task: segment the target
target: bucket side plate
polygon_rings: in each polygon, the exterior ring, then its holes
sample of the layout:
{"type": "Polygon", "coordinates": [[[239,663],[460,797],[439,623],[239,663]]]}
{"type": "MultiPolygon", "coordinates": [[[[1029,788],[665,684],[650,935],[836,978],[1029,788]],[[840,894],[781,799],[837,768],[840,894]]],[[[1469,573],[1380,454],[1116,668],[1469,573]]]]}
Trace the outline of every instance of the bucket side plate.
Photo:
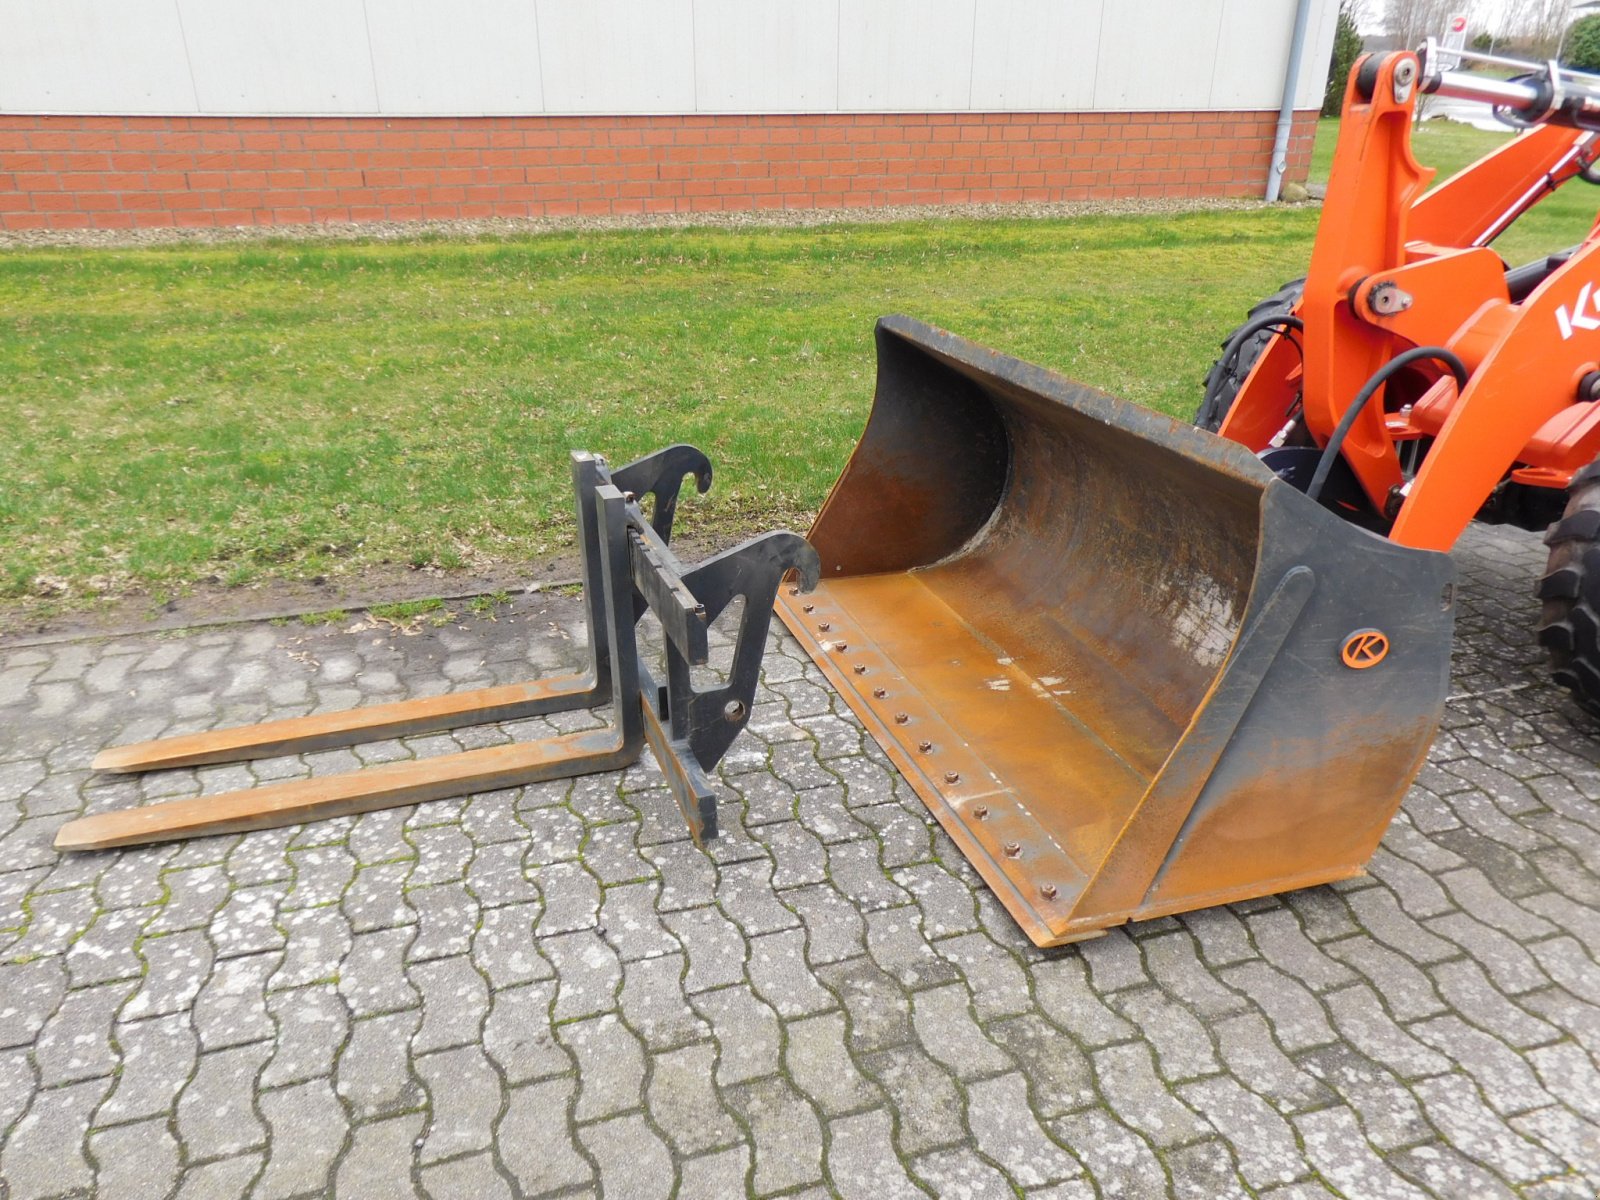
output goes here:
{"type": "Polygon", "coordinates": [[[779,614],[1032,938],[1045,945],[1089,935],[1071,924],[1072,908],[1205,696],[1238,631],[1253,580],[1262,490],[1271,477],[1244,450],[1032,366],[903,318],[887,318],[878,328],[879,371],[872,419],[810,535],[822,561],[822,581],[815,595],[780,597],[779,614]]]}

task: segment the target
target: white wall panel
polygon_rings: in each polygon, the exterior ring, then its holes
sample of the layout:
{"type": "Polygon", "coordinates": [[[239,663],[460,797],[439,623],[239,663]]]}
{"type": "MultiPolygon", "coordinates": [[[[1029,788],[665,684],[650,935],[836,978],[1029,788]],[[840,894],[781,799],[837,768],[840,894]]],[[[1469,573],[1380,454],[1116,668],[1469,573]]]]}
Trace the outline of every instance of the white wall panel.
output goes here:
{"type": "Polygon", "coordinates": [[[371,113],[379,111],[362,0],[177,0],[201,110],[213,113],[371,113]]]}
{"type": "Polygon", "coordinates": [[[378,107],[386,114],[476,114],[535,112],[543,109],[537,16],[534,0],[460,0],[447,4],[434,0],[365,0],[378,107]]]}
{"type": "Polygon", "coordinates": [[[1210,105],[1219,109],[1275,109],[1280,106],[1296,5],[1279,0],[1225,0],[1212,73],[1210,105]]]}
{"type": "Polygon", "coordinates": [[[1313,7],[1296,99],[1296,108],[1320,109],[1323,98],[1327,71],[1333,48],[1338,10],[1338,0],[1313,0],[1313,7]]]}
{"type": "Polygon", "coordinates": [[[980,0],[973,33],[972,108],[1016,111],[1088,108],[1093,102],[1103,0],[980,0]]]}
{"type": "Polygon", "coordinates": [[[0,108],[8,111],[162,113],[192,113],[198,109],[175,5],[171,0],[0,0],[0,108]]]}
{"type": "MultiPolygon", "coordinates": [[[[1107,109],[1206,108],[1210,101],[1213,57],[1216,53],[1221,21],[1222,0],[1108,0],[1101,23],[1094,107],[1107,109]]],[[[1287,7],[1291,0],[1280,0],[1287,7]]]]}
{"type": "Polygon", "coordinates": [[[977,0],[841,0],[839,49],[839,109],[848,110],[934,111],[967,109],[971,100],[972,34],[977,0]]]}
{"type": "Polygon", "coordinates": [[[693,112],[695,104],[692,0],[538,0],[541,63],[546,111],[554,113],[591,112],[693,112]]]}
{"type": "Polygon", "coordinates": [[[693,0],[696,109],[704,112],[830,111],[838,105],[839,0],[693,0]]]}
{"type": "MultiPolygon", "coordinates": [[[[0,110],[15,112],[321,114],[615,113],[1221,109],[1276,109],[1280,100],[1294,0],[0,0],[0,110]]],[[[1335,27],[1338,0],[1313,0],[1298,106],[1317,107],[1335,27]]]]}
{"type": "MultiPolygon", "coordinates": [[[[1281,104],[1294,16],[1294,4],[1281,0],[1225,0],[1215,65],[1210,107],[1217,109],[1277,109],[1281,104]]],[[[1338,9],[1338,0],[1312,0],[1296,97],[1296,108],[1320,108],[1338,9]]]]}

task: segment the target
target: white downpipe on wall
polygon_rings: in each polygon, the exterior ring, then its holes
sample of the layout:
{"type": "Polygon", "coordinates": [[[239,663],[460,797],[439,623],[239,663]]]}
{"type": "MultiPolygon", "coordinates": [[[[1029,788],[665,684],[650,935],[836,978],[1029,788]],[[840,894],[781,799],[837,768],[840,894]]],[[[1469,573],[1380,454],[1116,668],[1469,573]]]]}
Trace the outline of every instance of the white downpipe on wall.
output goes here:
{"type": "Polygon", "coordinates": [[[1265,194],[1265,199],[1271,203],[1279,198],[1283,179],[1288,167],[1287,153],[1292,127],[1295,102],[1309,21],[1311,0],[1298,0],[1295,15],[1284,84],[1283,97],[1276,128],[1265,194]]]}

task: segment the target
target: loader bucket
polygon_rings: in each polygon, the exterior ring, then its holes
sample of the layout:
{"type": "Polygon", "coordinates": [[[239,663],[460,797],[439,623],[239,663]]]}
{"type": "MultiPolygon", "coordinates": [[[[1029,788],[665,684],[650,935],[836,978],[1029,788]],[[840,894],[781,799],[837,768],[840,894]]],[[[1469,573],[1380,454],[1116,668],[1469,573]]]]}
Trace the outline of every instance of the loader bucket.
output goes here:
{"type": "Polygon", "coordinates": [[[1332,881],[1362,872],[1423,760],[1444,708],[1452,627],[1453,566],[1446,555],[1401,547],[1343,522],[1278,479],[1245,448],[903,317],[877,325],[878,378],[874,407],[861,441],[809,534],[823,567],[817,592],[781,594],[780,615],[1019,923],[1039,946],[1073,942],[1120,923],[1332,881]]]}

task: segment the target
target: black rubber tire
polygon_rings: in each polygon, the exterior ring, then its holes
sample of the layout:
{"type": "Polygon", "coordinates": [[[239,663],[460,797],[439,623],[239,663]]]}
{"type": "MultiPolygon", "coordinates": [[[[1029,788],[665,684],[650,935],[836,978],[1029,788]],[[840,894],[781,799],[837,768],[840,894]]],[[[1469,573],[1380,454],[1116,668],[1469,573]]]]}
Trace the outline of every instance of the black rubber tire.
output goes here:
{"type": "MultiPolygon", "coordinates": [[[[1263,329],[1248,338],[1231,366],[1213,386],[1213,380],[1222,369],[1221,356],[1215,361],[1207,377],[1207,392],[1196,413],[1193,424],[1210,432],[1217,432],[1229,412],[1242,384],[1257,360],[1277,333],[1274,329],[1263,329]]],[[[1286,284],[1276,292],[1251,308],[1247,317],[1252,318],[1268,314],[1289,314],[1299,302],[1303,294],[1305,279],[1298,279],[1286,284]]],[[[1222,343],[1224,350],[1233,337],[1231,332],[1222,343]]]]}
{"type": "Polygon", "coordinates": [[[1554,680],[1571,691],[1576,702],[1591,714],[1600,717],[1600,459],[1573,476],[1563,517],[1550,527],[1544,539],[1549,548],[1547,571],[1535,591],[1543,607],[1536,637],[1549,653],[1554,680]]]}

